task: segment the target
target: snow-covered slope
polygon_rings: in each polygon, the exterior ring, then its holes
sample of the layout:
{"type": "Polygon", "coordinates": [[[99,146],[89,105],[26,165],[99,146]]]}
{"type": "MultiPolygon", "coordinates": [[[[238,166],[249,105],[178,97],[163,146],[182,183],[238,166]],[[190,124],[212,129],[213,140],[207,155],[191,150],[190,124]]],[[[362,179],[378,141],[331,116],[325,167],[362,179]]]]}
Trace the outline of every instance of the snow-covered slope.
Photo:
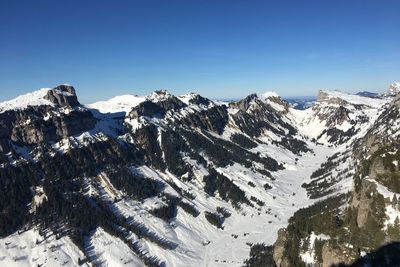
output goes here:
{"type": "Polygon", "coordinates": [[[116,113],[123,112],[128,113],[131,109],[139,104],[145,100],[147,98],[134,95],[120,95],[122,96],[117,96],[105,101],[101,101],[87,105],[85,106],[91,109],[95,109],[102,113],[116,113]]]}
{"type": "Polygon", "coordinates": [[[30,106],[35,106],[46,105],[53,106],[54,104],[50,101],[44,98],[48,92],[51,88],[43,88],[33,92],[19,96],[16,98],[8,101],[0,102],[0,113],[4,112],[9,110],[24,109],[30,106]]]}
{"type": "MultiPolygon", "coordinates": [[[[66,266],[71,267],[80,265],[78,263],[79,258],[83,259],[84,255],[80,250],[68,237],[64,237],[57,239],[54,234],[49,233],[46,238],[39,234],[38,230],[32,229],[25,232],[14,234],[2,239],[0,246],[0,266],[17,267],[41,266],[45,267],[56,266],[66,266]]],[[[82,266],[90,266],[85,264],[82,266]]]]}
{"type": "Polygon", "coordinates": [[[381,107],[383,104],[387,102],[387,100],[377,98],[372,100],[368,97],[360,96],[360,95],[344,93],[339,91],[321,91],[320,90],[318,99],[320,102],[325,101],[331,104],[338,104],[343,102],[344,101],[350,104],[355,105],[363,105],[372,107],[377,108],[381,107]]]}

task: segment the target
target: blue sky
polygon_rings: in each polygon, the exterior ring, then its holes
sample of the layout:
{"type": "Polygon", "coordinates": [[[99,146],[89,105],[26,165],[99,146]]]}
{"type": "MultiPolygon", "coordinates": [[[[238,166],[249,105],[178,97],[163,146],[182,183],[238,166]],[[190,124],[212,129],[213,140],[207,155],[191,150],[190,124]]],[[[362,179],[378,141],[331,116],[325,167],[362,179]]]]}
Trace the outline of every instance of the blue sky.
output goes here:
{"type": "Polygon", "coordinates": [[[284,96],[316,95],[318,89],[340,89],[351,92],[363,90],[378,91],[385,90],[390,83],[400,79],[400,1],[394,0],[359,1],[351,0],[302,0],[241,1],[231,0],[193,1],[158,0],[124,1],[99,0],[69,1],[31,1],[1,0],[0,8],[0,101],[43,87],[51,87],[61,83],[70,83],[77,89],[81,102],[85,103],[127,93],[147,94],[156,89],[167,89],[176,94],[194,91],[213,98],[239,98],[253,92],[273,90],[284,96]]]}

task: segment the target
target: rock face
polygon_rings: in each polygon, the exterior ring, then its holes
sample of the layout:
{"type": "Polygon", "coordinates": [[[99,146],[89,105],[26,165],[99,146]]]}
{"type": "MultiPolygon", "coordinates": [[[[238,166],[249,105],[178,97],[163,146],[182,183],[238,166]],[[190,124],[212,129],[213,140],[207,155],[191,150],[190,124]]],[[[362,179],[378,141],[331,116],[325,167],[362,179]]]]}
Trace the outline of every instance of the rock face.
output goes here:
{"type": "Polygon", "coordinates": [[[176,97],[175,96],[171,96],[165,100],[157,102],[158,105],[166,111],[170,110],[175,111],[183,108],[188,106],[176,97]]]}
{"type": "Polygon", "coordinates": [[[248,111],[261,108],[270,111],[270,112],[287,113],[289,108],[289,103],[280,97],[276,95],[268,95],[266,96],[264,95],[251,94],[244,99],[237,102],[230,103],[230,107],[239,109],[242,111],[248,111]],[[275,108],[271,105],[276,104],[275,108]]]}
{"type": "Polygon", "coordinates": [[[344,106],[346,103],[347,102],[343,99],[338,97],[332,97],[332,95],[328,92],[320,90],[318,94],[317,99],[318,102],[323,102],[329,104],[335,104],[340,106],[344,106]]]}
{"type": "Polygon", "coordinates": [[[222,133],[229,120],[228,113],[225,107],[220,106],[216,106],[199,113],[194,113],[182,119],[181,123],[185,124],[190,127],[199,127],[220,134],[222,133]]]}
{"type": "Polygon", "coordinates": [[[270,131],[279,136],[284,136],[288,133],[293,136],[296,132],[293,126],[287,123],[284,112],[288,107],[288,103],[277,97],[269,97],[266,99],[261,99],[257,94],[252,94],[240,101],[229,104],[230,108],[238,109],[238,112],[232,115],[232,117],[238,127],[249,136],[256,137],[260,137],[265,131],[270,131]],[[275,103],[278,108],[271,105],[271,103],[275,103]]]}
{"type": "Polygon", "coordinates": [[[23,111],[18,114],[17,119],[8,122],[12,129],[10,137],[11,141],[27,144],[37,144],[45,142],[54,141],[70,136],[78,134],[84,131],[92,129],[95,125],[96,121],[89,111],[73,111],[67,114],[59,114],[59,116],[46,120],[44,113],[35,113],[39,116],[33,116],[29,109],[23,111]]]}
{"type": "Polygon", "coordinates": [[[49,100],[57,106],[62,107],[68,106],[71,107],[75,107],[81,105],[78,101],[74,87],[67,85],[60,85],[48,91],[47,96],[46,94],[45,99],[49,100]]]}
{"type": "Polygon", "coordinates": [[[157,116],[160,117],[164,116],[165,112],[165,110],[160,106],[150,101],[146,101],[141,103],[130,112],[129,117],[132,119],[139,118],[140,116],[153,117],[157,116]]]}
{"type": "Polygon", "coordinates": [[[234,108],[237,108],[243,111],[247,111],[251,105],[252,102],[256,99],[257,99],[257,95],[256,94],[252,94],[241,100],[239,101],[234,103],[230,103],[230,106],[234,108]]]}
{"type": "Polygon", "coordinates": [[[341,106],[334,112],[334,116],[330,117],[326,119],[327,123],[327,125],[331,126],[334,125],[341,125],[346,121],[350,121],[350,119],[349,115],[350,111],[346,108],[341,106]]]}
{"type": "Polygon", "coordinates": [[[333,248],[329,242],[327,242],[323,245],[322,250],[322,267],[329,267],[336,266],[342,264],[351,264],[356,258],[352,256],[347,254],[344,248],[333,248]]]}
{"type": "Polygon", "coordinates": [[[299,140],[298,131],[291,123],[291,118],[288,114],[289,110],[289,104],[285,100],[274,94],[267,93],[262,95],[252,94],[240,101],[228,104],[230,108],[236,111],[231,117],[233,122],[240,130],[242,132],[251,137],[270,141],[275,144],[290,150],[294,153],[297,154],[308,151],[307,146],[302,140],[299,140]],[[273,140],[278,136],[280,140],[273,140]]]}
{"type": "Polygon", "coordinates": [[[362,227],[366,224],[369,217],[370,216],[371,206],[374,200],[370,197],[375,193],[376,193],[376,186],[372,183],[367,181],[363,181],[361,186],[361,190],[353,195],[351,206],[357,209],[357,219],[356,219],[358,227],[362,227]]]}
{"type": "Polygon", "coordinates": [[[350,120],[349,116],[350,110],[345,107],[349,104],[343,99],[338,97],[334,97],[327,92],[321,90],[318,95],[317,102],[319,103],[323,103],[323,105],[316,105],[312,108],[316,113],[318,117],[321,121],[326,121],[326,126],[330,128],[335,126],[340,125],[346,121],[350,120]]]}
{"type": "Polygon", "coordinates": [[[273,258],[275,262],[277,267],[290,267],[290,265],[285,255],[285,247],[288,237],[286,232],[285,229],[280,229],[278,233],[278,238],[274,245],[274,247],[273,258]]]}
{"type": "Polygon", "coordinates": [[[44,143],[51,141],[57,141],[63,138],[81,133],[94,128],[96,121],[91,112],[84,108],[76,108],[80,105],[76,95],[75,90],[72,86],[60,85],[48,91],[44,98],[54,103],[54,107],[49,105],[41,106],[33,106],[23,109],[10,110],[0,113],[0,150],[6,151],[9,150],[9,140],[22,145],[28,145],[44,143]],[[61,108],[68,108],[70,109],[66,112],[61,108]]]}
{"type": "Polygon", "coordinates": [[[158,92],[157,96],[152,96],[153,99],[149,99],[141,103],[137,106],[133,108],[131,112],[129,113],[129,117],[132,119],[138,118],[142,116],[149,117],[156,117],[163,118],[167,111],[175,111],[186,107],[186,104],[174,96],[170,96],[166,97],[166,93],[158,92]],[[161,99],[157,99],[158,94],[161,94],[162,98],[161,99]]]}
{"type": "Polygon", "coordinates": [[[197,94],[195,94],[189,101],[190,104],[202,105],[206,106],[210,105],[211,101],[208,99],[201,96],[197,94]]]}

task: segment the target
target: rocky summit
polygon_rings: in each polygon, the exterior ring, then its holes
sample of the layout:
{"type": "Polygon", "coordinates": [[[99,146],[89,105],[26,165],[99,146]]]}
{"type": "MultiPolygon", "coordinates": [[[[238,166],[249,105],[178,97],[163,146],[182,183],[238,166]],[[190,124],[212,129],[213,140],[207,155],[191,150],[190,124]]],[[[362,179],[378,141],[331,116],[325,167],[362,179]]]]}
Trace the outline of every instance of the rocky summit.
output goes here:
{"type": "Polygon", "coordinates": [[[399,263],[400,221],[400,141],[400,97],[395,83],[388,92],[380,95],[360,94],[355,95],[337,91],[322,90],[311,106],[297,109],[275,93],[252,94],[241,100],[228,102],[215,101],[194,93],[175,96],[164,90],[156,91],[148,96],[126,95],[86,105],[80,103],[74,87],[67,85],[41,89],[0,104],[0,266],[308,266],[378,266],[383,262],[392,267],[399,263]]]}
{"type": "Polygon", "coordinates": [[[398,94],[400,91],[400,82],[396,82],[392,84],[391,84],[389,88],[385,94],[390,96],[394,96],[398,94]]]}

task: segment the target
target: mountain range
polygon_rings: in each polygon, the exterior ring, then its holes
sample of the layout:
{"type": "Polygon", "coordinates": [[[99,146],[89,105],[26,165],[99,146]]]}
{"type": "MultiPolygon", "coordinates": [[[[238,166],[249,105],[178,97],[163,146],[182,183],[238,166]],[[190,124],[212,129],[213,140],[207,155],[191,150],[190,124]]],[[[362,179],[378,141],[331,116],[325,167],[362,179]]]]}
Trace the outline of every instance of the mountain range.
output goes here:
{"type": "Polygon", "coordinates": [[[86,105],[81,104],[74,88],[67,84],[46,88],[0,103],[0,266],[289,266],[363,266],[368,263],[374,266],[394,266],[399,261],[400,221],[400,180],[399,159],[400,97],[395,83],[382,95],[350,94],[337,91],[320,91],[315,101],[299,109],[273,92],[252,94],[241,100],[228,102],[211,100],[193,92],[177,97],[162,89],[147,96],[125,95],[86,105]]]}

